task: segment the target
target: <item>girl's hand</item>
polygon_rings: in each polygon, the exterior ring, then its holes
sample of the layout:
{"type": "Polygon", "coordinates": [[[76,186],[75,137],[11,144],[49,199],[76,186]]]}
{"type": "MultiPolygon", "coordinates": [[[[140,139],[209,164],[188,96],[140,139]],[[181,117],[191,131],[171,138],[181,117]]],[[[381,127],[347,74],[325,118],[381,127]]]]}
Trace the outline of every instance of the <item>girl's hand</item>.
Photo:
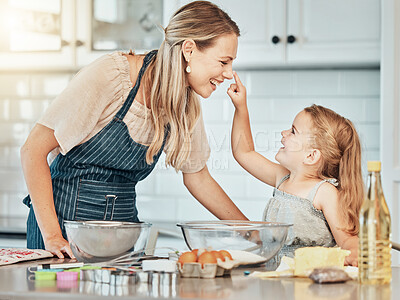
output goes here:
{"type": "Polygon", "coordinates": [[[239,77],[235,71],[233,71],[233,75],[235,80],[235,83],[231,84],[227,91],[227,93],[231,99],[236,109],[246,105],[246,89],[244,85],[242,83],[239,77]]]}
{"type": "Polygon", "coordinates": [[[61,236],[62,237],[59,237],[53,238],[47,241],[45,241],[45,249],[55,255],[59,258],[64,258],[64,254],[66,254],[71,258],[75,258],[70,247],[68,242],[61,236]]]}
{"type": "Polygon", "coordinates": [[[349,249],[351,252],[351,254],[345,258],[345,265],[348,266],[353,266],[357,267],[358,265],[358,248],[353,248],[355,249],[349,249]]]}

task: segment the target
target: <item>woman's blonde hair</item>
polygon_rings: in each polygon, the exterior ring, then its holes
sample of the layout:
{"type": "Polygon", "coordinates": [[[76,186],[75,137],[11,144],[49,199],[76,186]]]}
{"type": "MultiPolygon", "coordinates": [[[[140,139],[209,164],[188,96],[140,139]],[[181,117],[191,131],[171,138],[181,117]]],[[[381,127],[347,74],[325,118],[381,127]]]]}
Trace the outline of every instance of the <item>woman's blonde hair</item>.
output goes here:
{"type": "Polygon", "coordinates": [[[155,132],[154,137],[147,151],[146,160],[148,164],[153,163],[153,158],[160,150],[162,146],[165,132],[165,126],[169,124],[169,134],[166,146],[169,150],[166,156],[166,165],[171,165],[177,170],[181,168],[187,159],[191,150],[191,145],[190,141],[192,132],[201,112],[198,96],[187,83],[185,73],[186,64],[182,50],[182,45],[185,40],[192,39],[200,51],[213,46],[217,38],[225,34],[233,34],[240,35],[239,29],[235,22],[223,11],[217,6],[207,1],[195,1],[182,7],[174,14],[165,30],[165,38],[161,45],[155,58],[144,75],[144,89],[149,100],[155,132]]]}
{"type": "Polygon", "coordinates": [[[342,229],[353,235],[358,234],[359,228],[359,213],[364,197],[364,187],[361,168],[361,146],[358,134],[352,122],[336,113],[330,109],[315,104],[303,110],[310,115],[314,126],[314,138],[311,146],[321,151],[322,163],[318,170],[318,176],[323,179],[336,178],[339,182],[338,188],[339,192],[339,216],[345,225],[342,229]]]}

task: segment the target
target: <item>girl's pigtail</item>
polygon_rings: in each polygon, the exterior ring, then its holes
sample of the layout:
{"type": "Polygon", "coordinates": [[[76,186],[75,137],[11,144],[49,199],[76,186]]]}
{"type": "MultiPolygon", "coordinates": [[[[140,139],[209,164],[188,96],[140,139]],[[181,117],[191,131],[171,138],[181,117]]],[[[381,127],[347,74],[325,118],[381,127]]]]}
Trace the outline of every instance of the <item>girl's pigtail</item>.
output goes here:
{"type": "Polygon", "coordinates": [[[347,125],[345,129],[346,134],[338,133],[338,135],[344,138],[338,138],[343,146],[343,153],[339,163],[339,175],[340,189],[339,187],[341,209],[339,211],[339,215],[344,222],[345,226],[344,230],[350,234],[354,235],[358,234],[359,228],[359,213],[364,197],[365,192],[364,187],[361,168],[361,147],[359,138],[356,130],[351,121],[346,120],[347,125]]]}

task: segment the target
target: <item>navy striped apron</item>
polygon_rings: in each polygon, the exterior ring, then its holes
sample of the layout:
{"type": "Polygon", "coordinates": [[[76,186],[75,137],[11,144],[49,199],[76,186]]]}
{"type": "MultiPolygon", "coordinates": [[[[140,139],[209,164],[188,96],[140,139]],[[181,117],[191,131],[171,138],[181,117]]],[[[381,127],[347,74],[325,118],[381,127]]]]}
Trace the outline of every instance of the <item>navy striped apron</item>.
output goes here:
{"type": "MultiPolygon", "coordinates": [[[[148,166],[145,158],[148,147],[137,143],[131,138],[128,128],[123,120],[137,93],[143,73],[158,51],[154,50],[146,55],[134,87],[130,92],[126,101],[114,117],[104,128],[88,141],[71,149],[66,155],[59,154],[50,166],[53,189],[53,195],[56,211],[63,236],[67,238],[63,220],[113,220],[135,222],[139,221],[136,206],[136,194],[135,189],[136,183],[149,175],[154,168],[164,147],[168,131],[166,127],[162,148],[154,158],[154,162],[148,166]]],[[[27,221],[27,248],[44,249],[44,242],[37,223],[29,195],[23,201],[30,209],[27,221]]]]}

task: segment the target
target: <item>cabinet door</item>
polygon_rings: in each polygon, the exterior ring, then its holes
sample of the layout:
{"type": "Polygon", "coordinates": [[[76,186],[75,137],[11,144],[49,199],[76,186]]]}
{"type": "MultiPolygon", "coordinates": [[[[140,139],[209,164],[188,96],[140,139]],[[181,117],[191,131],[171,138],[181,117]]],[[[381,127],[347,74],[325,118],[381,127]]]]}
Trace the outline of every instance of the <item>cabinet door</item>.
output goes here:
{"type": "Polygon", "coordinates": [[[379,64],[380,58],[380,1],[376,0],[288,0],[287,35],[295,37],[295,42],[287,44],[287,62],[291,64],[322,64],[379,64]]]}
{"type": "MultiPolygon", "coordinates": [[[[234,67],[260,67],[266,65],[283,64],[285,57],[285,51],[284,47],[285,41],[285,1],[281,0],[253,0],[249,1],[237,0],[213,0],[212,2],[216,4],[231,16],[230,17],[237,23],[241,32],[239,39],[237,58],[234,63],[234,67]],[[274,36],[280,40],[275,44],[271,41],[274,36]]],[[[181,6],[192,1],[181,1],[181,6]]]]}
{"type": "Polygon", "coordinates": [[[117,50],[124,51],[128,51],[131,49],[136,53],[140,54],[159,47],[163,40],[162,28],[157,28],[159,24],[165,27],[171,14],[178,6],[178,0],[81,0],[77,2],[76,16],[77,14],[77,63],[78,67],[84,66],[103,54],[112,52],[117,50]]]}
{"type": "Polygon", "coordinates": [[[0,19],[3,23],[0,27],[0,69],[49,69],[70,68],[73,63],[73,47],[71,47],[73,36],[73,14],[74,2],[69,0],[65,1],[59,0],[37,0],[33,1],[25,0],[16,0],[12,1],[2,0],[0,3],[0,19]]]}

